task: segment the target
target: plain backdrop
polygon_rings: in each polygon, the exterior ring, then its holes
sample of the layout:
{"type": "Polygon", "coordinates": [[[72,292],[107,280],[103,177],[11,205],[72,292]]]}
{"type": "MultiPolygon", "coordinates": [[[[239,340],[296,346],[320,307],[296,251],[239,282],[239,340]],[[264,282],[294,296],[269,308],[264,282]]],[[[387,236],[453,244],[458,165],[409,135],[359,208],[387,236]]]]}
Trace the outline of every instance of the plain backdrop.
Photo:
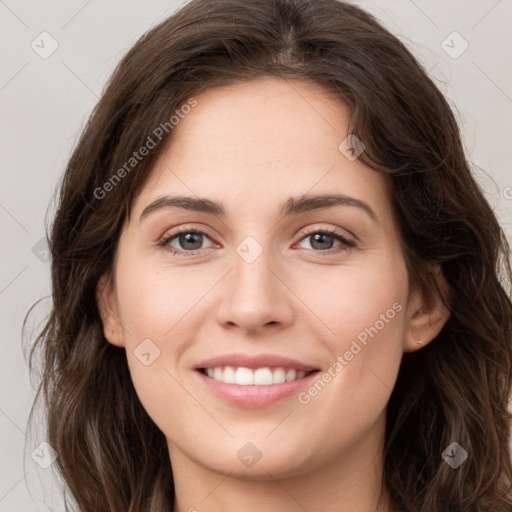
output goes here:
{"type": "MultiPolygon", "coordinates": [[[[22,349],[21,326],[28,309],[35,301],[50,295],[49,266],[45,245],[44,218],[53,193],[76,141],[112,70],[131,45],[147,30],[176,10],[183,2],[156,0],[149,1],[119,0],[49,0],[42,2],[23,0],[0,0],[0,42],[2,50],[0,82],[1,158],[0,217],[1,233],[0,300],[1,321],[0,390],[0,512],[63,511],[52,478],[52,469],[42,469],[30,455],[44,440],[44,430],[32,432],[25,451],[28,415],[34,396],[35,377],[31,380],[22,349]]],[[[402,40],[417,57],[453,105],[463,133],[467,155],[509,238],[512,234],[511,112],[512,104],[511,42],[512,0],[367,0],[354,2],[371,12],[402,40]]],[[[48,308],[47,300],[41,305],[39,319],[48,308]]]]}

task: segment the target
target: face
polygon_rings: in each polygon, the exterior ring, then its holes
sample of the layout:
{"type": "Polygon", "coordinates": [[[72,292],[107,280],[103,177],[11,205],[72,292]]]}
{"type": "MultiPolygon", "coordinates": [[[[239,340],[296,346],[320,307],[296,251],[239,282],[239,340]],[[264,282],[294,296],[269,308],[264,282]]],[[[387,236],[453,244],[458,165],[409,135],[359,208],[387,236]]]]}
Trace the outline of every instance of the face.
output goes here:
{"type": "MultiPolygon", "coordinates": [[[[185,462],[215,471],[264,478],[266,474],[289,476],[319,469],[340,460],[355,460],[356,453],[374,454],[382,445],[385,412],[404,351],[417,350],[413,323],[422,324],[421,298],[408,298],[409,284],[398,232],[384,176],[368,168],[341,145],[348,135],[349,110],[316,87],[269,78],[241,85],[212,89],[196,97],[197,105],[173,128],[173,137],[134,204],[130,220],[123,227],[113,272],[113,286],[100,282],[105,337],[112,343],[125,348],[134,386],[146,411],[167,437],[172,465],[185,462]],[[171,201],[184,195],[191,200],[171,201]]],[[[438,332],[420,332],[422,346],[438,332]]]]}

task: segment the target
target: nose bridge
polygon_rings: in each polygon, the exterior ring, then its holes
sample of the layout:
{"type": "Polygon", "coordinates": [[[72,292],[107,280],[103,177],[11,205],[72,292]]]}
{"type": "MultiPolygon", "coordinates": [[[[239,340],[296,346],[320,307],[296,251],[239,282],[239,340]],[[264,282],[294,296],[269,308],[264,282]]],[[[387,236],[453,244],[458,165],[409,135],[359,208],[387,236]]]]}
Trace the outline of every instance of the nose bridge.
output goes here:
{"type": "Polygon", "coordinates": [[[236,246],[233,258],[233,268],[227,277],[229,283],[227,293],[221,298],[220,317],[222,322],[234,323],[247,329],[253,330],[269,322],[276,323],[286,323],[291,317],[290,298],[286,296],[286,288],[275,275],[279,270],[278,259],[273,253],[270,236],[260,235],[261,243],[253,236],[249,235],[236,246]]]}
{"type": "Polygon", "coordinates": [[[269,268],[276,259],[272,252],[269,235],[263,240],[262,234],[258,238],[263,241],[261,243],[253,236],[249,234],[236,248],[236,255],[234,255],[234,266],[232,279],[234,280],[235,293],[239,299],[245,298],[264,299],[267,303],[271,301],[269,295],[276,295],[275,284],[271,282],[275,277],[269,268]]]}

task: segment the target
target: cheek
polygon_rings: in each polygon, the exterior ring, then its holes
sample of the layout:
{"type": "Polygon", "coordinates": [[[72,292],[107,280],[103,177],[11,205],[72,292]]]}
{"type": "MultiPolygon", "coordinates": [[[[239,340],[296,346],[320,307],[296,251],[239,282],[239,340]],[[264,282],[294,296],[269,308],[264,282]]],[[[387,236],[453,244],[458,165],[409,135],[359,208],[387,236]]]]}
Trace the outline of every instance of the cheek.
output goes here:
{"type": "Polygon", "coordinates": [[[152,338],[156,343],[163,346],[163,341],[175,338],[186,323],[187,314],[193,314],[194,307],[206,293],[211,285],[214,276],[205,275],[205,272],[192,272],[186,269],[158,267],[142,260],[140,265],[135,262],[129,266],[129,262],[118,267],[118,282],[117,289],[120,300],[120,315],[128,335],[128,340],[131,345],[142,338],[152,338]]]}
{"type": "Polygon", "coordinates": [[[352,266],[332,272],[329,279],[320,280],[320,273],[316,282],[321,283],[314,289],[305,285],[301,292],[310,307],[323,320],[319,330],[327,333],[320,339],[331,355],[331,360],[327,365],[324,379],[321,374],[315,387],[308,389],[300,402],[320,414],[327,408],[332,416],[342,423],[349,417],[351,424],[346,427],[352,429],[359,421],[361,428],[366,421],[373,422],[386,405],[395,383],[403,352],[403,345],[408,281],[405,267],[400,259],[389,258],[370,265],[352,266]]]}
{"type": "Polygon", "coordinates": [[[310,311],[309,317],[313,319],[312,311],[321,322],[326,333],[325,340],[336,354],[343,352],[349,348],[352,340],[359,338],[362,343],[385,338],[395,338],[394,334],[401,332],[403,325],[403,313],[407,296],[407,279],[405,267],[400,260],[393,262],[392,257],[369,263],[367,261],[342,267],[335,267],[319,269],[316,275],[308,273],[306,278],[302,277],[302,285],[297,287],[297,293],[308,307],[310,311]]]}
{"type": "Polygon", "coordinates": [[[197,337],[194,330],[199,327],[202,317],[200,313],[207,302],[205,298],[208,292],[218,280],[218,275],[205,267],[202,271],[189,268],[174,268],[152,265],[142,258],[137,261],[126,256],[118,260],[116,278],[116,286],[120,309],[119,313],[124,329],[124,338],[128,364],[136,392],[147,413],[160,428],[170,435],[182,429],[180,415],[169,414],[169,410],[187,411],[190,415],[198,405],[187,393],[179,383],[184,379],[179,368],[181,357],[197,337]]]}

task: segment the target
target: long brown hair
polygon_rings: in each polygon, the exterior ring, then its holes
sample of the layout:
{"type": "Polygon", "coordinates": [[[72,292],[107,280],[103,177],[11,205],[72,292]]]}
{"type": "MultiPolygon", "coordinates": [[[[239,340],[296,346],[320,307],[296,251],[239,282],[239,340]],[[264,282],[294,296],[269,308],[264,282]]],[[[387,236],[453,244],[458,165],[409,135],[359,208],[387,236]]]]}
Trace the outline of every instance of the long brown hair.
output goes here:
{"type": "Polygon", "coordinates": [[[57,467],[76,506],[82,512],[131,512],[172,510],[174,486],[165,437],[145,412],[134,390],[124,351],[105,341],[95,296],[97,280],[113,263],[121,227],[163,147],[172,139],[171,117],[204,90],[268,76],[317,84],[352,109],[350,131],[366,144],[360,160],[390,177],[392,202],[402,237],[411,286],[439,294],[429,267],[439,263],[449,287],[451,317],[435,340],[415,353],[405,354],[387,410],[384,477],[396,503],[409,512],[511,511],[512,468],[509,447],[511,416],[507,405],[512,384],[512,322],[510,250],[503,231],[470,171],[454,115],[442,94],[405,46],[362,9],[337,0],[193,0],[138,40],[116,68],[70,159],[61,184],[57,210],[50,234],[53,309],[29,356],[31,368],[36,347],[42,349],[44,370],[35,403],[44,396],[47,413],[48,441],[58,454],[57,467]],[[440,455],[454,441],[468,452],[468,460],[454,470],[440,455]],[[126,166],[142,146],[152,146],[146,156],[126,166]]]}

